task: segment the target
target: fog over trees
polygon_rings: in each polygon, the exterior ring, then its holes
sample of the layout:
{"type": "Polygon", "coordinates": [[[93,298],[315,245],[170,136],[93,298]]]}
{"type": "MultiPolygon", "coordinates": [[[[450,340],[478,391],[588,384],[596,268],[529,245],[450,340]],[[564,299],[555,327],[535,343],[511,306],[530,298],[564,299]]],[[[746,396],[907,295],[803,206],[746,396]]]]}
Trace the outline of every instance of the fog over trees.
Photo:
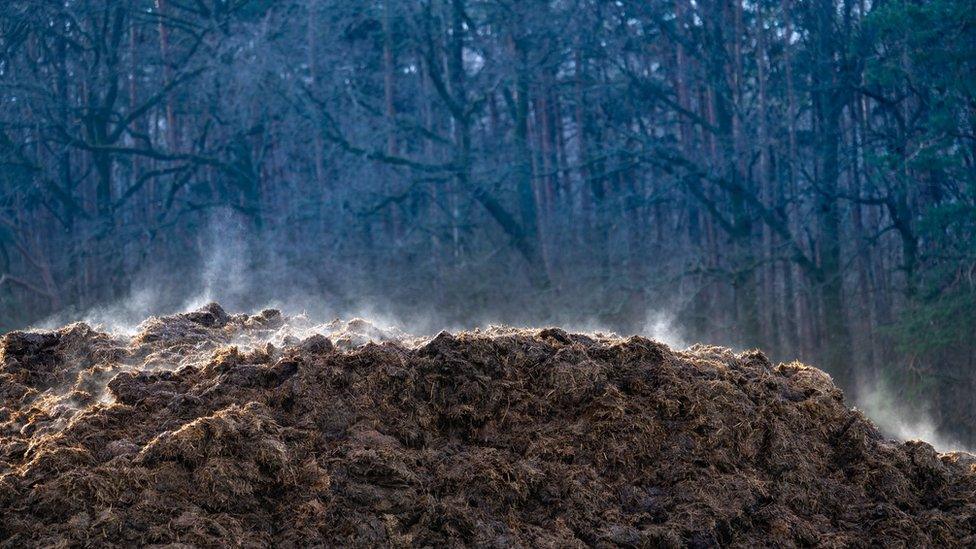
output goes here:
{"type": "Polygon", "coordinates": [[[670,315],[686,340],[762,348],[777,360],[799,359],[826,369],[854,396],[867,385],[892,387],[902,406],[930,415],[939,428],[969,443],[976,441],[976,98],[976,13],[970,0],[615,0],[132,0],[9,0],[0,4],[0,330],[131,298],[134,291],[149,287],[174,307],[208,283],[247,306],[304,295],[339,312],[375,306],[408,321],[455,327],[489,321],[602,327],[637,332],[661,314],[670,315]]]}

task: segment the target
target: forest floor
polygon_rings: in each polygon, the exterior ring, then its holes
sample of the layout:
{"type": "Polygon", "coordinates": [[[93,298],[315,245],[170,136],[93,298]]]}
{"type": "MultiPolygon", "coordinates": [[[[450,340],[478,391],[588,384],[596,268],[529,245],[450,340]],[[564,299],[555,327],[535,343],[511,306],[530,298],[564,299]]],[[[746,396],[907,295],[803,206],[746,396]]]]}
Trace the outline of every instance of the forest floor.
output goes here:
{"type": "Polygon", "coordinates": [[[0,547],[171,544],[299,547],[313,544],[387,546],[867,546],[976,546],[976,457],[961,453],[938,454],[928,443],[887,441],[867,418],[846,406],[841,392],[823,372],[797,363],[772,365],[763,354],[697,345],[680,352],[645,338],[498,327],[421,339],[379,329],[363,320],[318,325],[269,310],[256,315],[229,315],[213,303],[199,311],[147,320],[132,337],[101,333],[80,322],[54,331],[12,332],[0,339],[0,547]]]}

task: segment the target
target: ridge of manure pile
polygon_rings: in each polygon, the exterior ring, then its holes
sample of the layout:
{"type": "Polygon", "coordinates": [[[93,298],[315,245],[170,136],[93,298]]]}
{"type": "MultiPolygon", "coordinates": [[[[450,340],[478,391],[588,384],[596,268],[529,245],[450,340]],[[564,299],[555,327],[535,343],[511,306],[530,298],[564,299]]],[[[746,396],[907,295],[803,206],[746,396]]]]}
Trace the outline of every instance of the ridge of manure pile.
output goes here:
{"type": "Polygon", "coordinates": [[[723,546],[976,546],[976,459],[965,453],[939,454],[927,443],[887,441],[863,414],[844,405],[843,394],[824,372],[795,363],[774,365],[762,354],[697,345],[680,352],[645,338],[571,334],[556,328],[533,330],[500,327],[415,340],[359,320],[318,325],[271,310],[255,315],[229,315],[215,303],[193,312],[147,320],[133,338],[109,335],[79,323],[48,332],[11,332],[0,339],[0,547],[178,545],[196,546],[549,546],[700,547],[723,546]]]}

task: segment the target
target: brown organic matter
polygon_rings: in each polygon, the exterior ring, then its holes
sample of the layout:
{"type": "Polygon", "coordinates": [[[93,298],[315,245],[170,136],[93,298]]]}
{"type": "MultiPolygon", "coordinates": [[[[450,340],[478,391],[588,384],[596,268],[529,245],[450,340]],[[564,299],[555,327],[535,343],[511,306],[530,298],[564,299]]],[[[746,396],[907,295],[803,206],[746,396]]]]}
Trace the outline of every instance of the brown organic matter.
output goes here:
{"type": "Polygon", "coordinates": [[[213,304],[193,313],[149,319],[134,337],[107,335],[80,323],[49,332],[12,332],[0,340],[0,545],[5,547],[153,545],[278,547],[331,546],[665,547],[760,546],[976,546],[976,462],[968,453],[939,454],[927,443],[887,441],[866,417],[846,406],[841,392],[822,371],[795,363],[773,365],[761,354],[698,345],[681,352],[641,337],[570,334],[558,329],[533,330],[497,328],[413,340],[358,320],[318,325],[269,310],[253,316],[228,314],[213,304]]]}

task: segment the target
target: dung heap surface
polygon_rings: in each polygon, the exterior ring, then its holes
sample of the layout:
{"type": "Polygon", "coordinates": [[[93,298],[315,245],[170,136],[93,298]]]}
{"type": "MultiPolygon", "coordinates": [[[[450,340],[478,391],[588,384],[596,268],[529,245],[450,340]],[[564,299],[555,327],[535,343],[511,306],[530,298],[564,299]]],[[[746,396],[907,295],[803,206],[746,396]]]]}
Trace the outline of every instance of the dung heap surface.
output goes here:
{"type": "Polygon", "coordinates": [[[233,316],[212,304],[199,311],[148,320],[133,337],[107,335],[80,323],[49,332],[12,332],[0,341],[0,546],[123,546],[178,543],[196,546],[559,546],[972,546],[976,545],[976,463],[969,454],[938,454],[927,443],[886,441],[865,417],[845,406],[842,394],[822,371],[797,364],[772,365],[761,353],[697,346],[679,353],[649,339],[501,328],[416,340],[378,329],[361,320],[317,325],[273,311],[233,316]]]}

